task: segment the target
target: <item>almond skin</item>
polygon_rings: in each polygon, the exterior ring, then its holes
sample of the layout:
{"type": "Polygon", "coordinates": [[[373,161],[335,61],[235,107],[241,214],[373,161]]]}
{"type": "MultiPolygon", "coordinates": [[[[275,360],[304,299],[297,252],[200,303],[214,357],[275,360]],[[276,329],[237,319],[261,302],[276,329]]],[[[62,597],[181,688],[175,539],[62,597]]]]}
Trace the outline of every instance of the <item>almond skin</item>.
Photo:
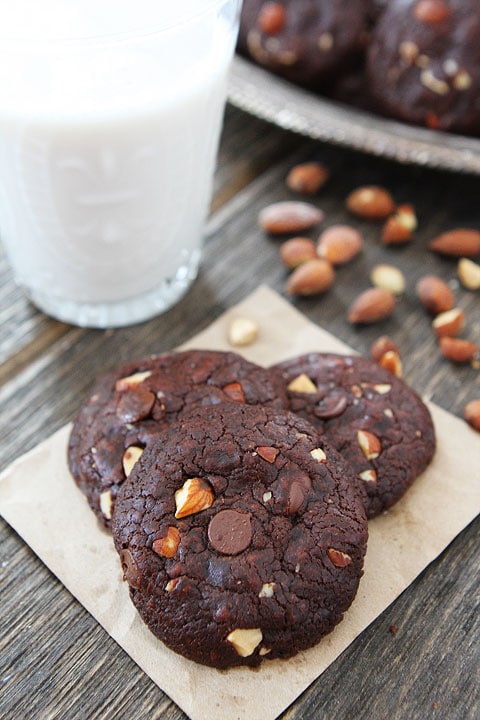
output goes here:
{"type": "Polygon", "coordinates": [[[308,261],[296,268],[291,275],[287,283],[287,294],[294,295],[309,296],[323,293],[331,287],[335,278],[335,274],[332,265],[327,261],[321,258],[317,258],[308,261]]]}
{"type": "Polygon", "coordinates": [[[464,409],[464,415],[465,419],[472,428],[479,432],[480,432],[480,399],[472,400],[473,401],[468,402],[464,409]]]}
{"type": "Polygon", "coordinates": [[[470,229],[464,229],[460,228],[442,234],[433,239],[428,245],[429,249],[442,254],[458,258],[465,257],[467,258],[474,257],[480,254],[480,232],[470,229]]]}
{"type": "Polygon", "coordinates": [[[374,287],[367,290],[359,295],[349,308],[347,316],[350,323],[355,324],[370,324],[384,319],[391,315],[395,306],[395,297],[391,292],[383,288],[374,287]]]}
{"type": "Polygon", "coordinates": [[[387,219],[382,230],[381,240],[384,245],[399,244],[403,244],[412,240],[413,236],[413,232],[417,226],[417,220],[413,206],[404,204],[398,207],[396,213],[387,219]]]}
{"type": "Polygon", "coordinates": [[[381,442],[375,434],[364,430],[359,430],[357,433],[357,441],[365,457],[370,460],[378,457],[382,450],[381,442]]]}
{"type": "Polygon", "coordinates": [[[398,352],[394,350],[388,350],[382,355],[378,361],[379,365],[390,372],[397,377],[401,378],[403,375],[403,365],[400,356],[398,352]]]}
{"type": "Polygon", "coordinates": [[[282,243],[280,247],[280,258],[287,268],[294,269],[308,260],[315,259],[317,256],[317,250],[314,241],[309,238],[303,237],[294,237],[282,243]]]}
{"type": "Polygon", "coordinates": [[[382,219],[387,217],[392,214],[395,208],[395,204],[392,197],[388,191],[381,187],[377,186],[364,186],[358,188],[350,193],[346,200],[346,207],[354,214],[365,219],[382,219]]]}
{"type": "Polygon", "coordinates": [[[214,501],[214,495],[208,483],[204,480],[197,477],[187,479],[182,487],[175,492],[174,496],[176,508],[175,517],[182,518],[199,512],[210,507],[214,501]]]}
{"type": "Polygon", "coordinates": [[[143,448],[136,446],[129,446],[125,451],[122,458],[122,466],[126,477],[128,477],[137,461],[143,452],[143,448]]]}
{"type": "Polygon", "coordinates": [[[175,526],[169,526],[166,533],[163,537],[158,538],[153,541],[152,548],[156,553],[165,557],[170,558],[174,556],[180,543],[180,534],[178,530],[175,526]]]}
{"type": "Polygon", "coordinates": [[[444,0],[419,0],[414,7],[413,12],[415,18],[425,25],[434,26],[446,20],[450,16],[451,12],[450,8],[444,0]]]}
{"type": "Polygon", "coordinates": [[[384,245],[403,244],[411,241],[413,237],[412,231],[403,226],[397,216],[394,215],[388,218],[382,229],[381,240],[384,245]]]}
{"type": "Polygon", "coordinates": [[[455,299],[453,293],[447,284],[439,277],[432,275],[425,275],[416,283],[416,293],[421,303],[430,314],[437,315],[446,311],[453,309],[455,305],[455,299]]]}
{"type": "Polygon", "coordinates": [[[391,338],[386,335],[382,335],[375,340],[372,344],[370,350],[370,355],[372,359],[377,363],[387,351],[393,351],[399,354],[399,350],[397,345],[391,338]]]}
{"type": "Polygon", "coordinates": [[[479,346],[469,341],[456,338],[446,337],[442,337],[439,341],[442,354],[448,359],[457,363],[465,363],[474,360],[480,350],[479,346]]]}
{"type": "Polygon", "coordinates": [[[432,326],[438,338],[439,337],[455,337],[463,329],[465,322],[465,316],[463,312],[460,308],[454,308],[439,314],[433,319],[432,326]]]}
{"type": "Polygon", "coordinates": [[[330,173],[325,166],[317,162],[300,163],[293,167],[288,174],[286,180],[286,184],[289,189],[300,194],[313,195],[319,191],[325,184],[329,178],[330,173]]]}
{"type": "Polygon", "coordinates": [[[352,560],[351,556],[345,553],[334,548],[328,548],[327,553],[330,560],[336,567],[342,568],[346,567],[351,564],[352,560]]]}
{"type": "Polygon", "coordinates": [[[223,392],[233,401],[245,404],[245,397],[243,389],[241,384],[237,382],[229,383],[222,388],[223,392]]]}
{"type": "Polygon", "coordinates": [[[268,35],[276,35],[284,28],[286,19],[286,10],[282,3],[270,1],[263,4],[257,19],[257,25],[262,32],[268,35]]]}
{"type": "Polygon", "coordinates": [[[318,240],[317,249],[318,255],[326,259],[334,265],[340,265],[348,262],[359,254],[363,245],[363,240],[359,231],[348,225],[333,225],[322,232],[318,240]]]}
{"type": "Polygon", "coordinates": [[[266,206],[260,213],[258,218],[260,226],[268,233],[276,235],[276,234],[299,233],[321,223],[324,217],[323,211],[309,203],[298,201],[283,201],[266,206]]]}

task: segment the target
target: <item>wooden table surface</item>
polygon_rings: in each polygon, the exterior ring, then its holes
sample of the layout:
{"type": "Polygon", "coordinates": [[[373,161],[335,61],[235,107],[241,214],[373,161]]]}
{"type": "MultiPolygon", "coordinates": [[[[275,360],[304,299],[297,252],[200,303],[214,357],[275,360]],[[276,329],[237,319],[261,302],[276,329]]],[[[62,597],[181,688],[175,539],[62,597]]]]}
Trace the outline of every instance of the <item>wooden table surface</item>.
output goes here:
{"type": "MultiPolygon", "coordinates": [[[[441,357],[427,316],[415,298],[414,287],[418,277],[431,271],[451,282],[468,321],[465,335],[480,343],[480,294],[466,291],[456,284],[456,263],[428,252],[425,243],[440,231],[460,226],[480,228],[480,178],[405,166],[315,142],[287,132],[227,106],[211,216],[200,275],[185,298],[167,313],[139,326],[107,331],[80,329],[52,320],[35,309],[15,286],[5,257],[0,255],[1,469],[71,419],[97,376],[114,365],[135,356],[170,350],[203,328],[263,282],[284,295],[287,272],[278,259],[279,240],[266,237],[257,224],[258,210],[274,201],[294,198],[283,182],[287,171],[301,160],[319,159],[331,168],[332,179],[314,201],[326,211],[326,224],[349,222],[362,229],[366,245],[360,258],[339,270],[335,286],[323,297],[291,300],[304,314],[365,355],[376,337],[387,332],[400,345],[406,380],[418,391],[459,417],[467,400],[480,396],[480,372],[468,366],[454,365],[441,357]],[[391,190],[397,202],[413,202],[420,220],[414,243],[396,250],[380,246],[378,225],[350,218],[343,204],[348,192],[361,184],[380,184],[391,190]],[[350,326],[345,317],[348,304],[369,282],[369,269],[378,261],[396,264],[407,276],[407,290],[389,321],[361,329],[350,326]]],[[[304,718],[347,719],[480,718],[478,524],[477,518],[282,716],[290,720],[304,718]],[[388,631],[391,625],[399,626],[396,635],[388,631]]],[[[58,581],[11,528],[1,522],[0,717],[20,719],[172,719],[186,716],[133,662],[58,581]]]]}

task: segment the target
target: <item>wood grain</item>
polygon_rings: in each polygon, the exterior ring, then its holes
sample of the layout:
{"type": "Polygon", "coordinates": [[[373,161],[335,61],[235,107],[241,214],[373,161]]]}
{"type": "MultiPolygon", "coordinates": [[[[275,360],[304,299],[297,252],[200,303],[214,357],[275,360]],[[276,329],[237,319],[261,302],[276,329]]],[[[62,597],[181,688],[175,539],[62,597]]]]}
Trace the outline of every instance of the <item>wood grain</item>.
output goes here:
{"type": "MultiPolygon", "coordinates": [[[[278,259],[279,239],[266,237],[257,224],[257,214],[267,203],[294,197],[283,182],[288,169],[302,159],[320,159],[332,169],[332,179],[315,201],[326,213],[325,225],[348,222],[361,229],[366,244],[359,260],[338,270],[335,286],[322,298],[292,299],[293,304],[312,319],[366,355],[373,339],[387,331],[400,345],[408,383],[459,417],[468,398],[480,396],[480,372],[468,366],[455,366],[440,357],[429,319],[415,298],[414,286],[421,274],[436,273],[451,283],[468,319],[465,335],[480,343],[480,296],[455,286],[455,263],[427,251],[426,242],[440,231],[461,225],[480,228],[480,179],[404,166],[309,141],[281,130],[229,107],[226,116],[202,269],[190,292],[177,306],[158,318],[134,327],[108,331],[81,330],[56,322],[38,312],[15,286],[4,258],[0,259],[0,357],[2,361],[0,400],[2,411],[0,462],[2,468],[72,418],[96,377],[114,365],[134,356],[171,349],[193,335],[263,282],[284,294],[287,272],[278,259]],[[344,198],[355,186],[375,183],[389,187],[398,202],[414,202],[421,223],[413,244],[404,248],[386,249],[379,242],[380,226],[351,218],[344,206],[344,198]],[[345,318],[348,305],[368,283],[370,268],[379,261],[398,265],[407,276],[407,290],[390,321],[361,329],[350,326],[345,318]]],[[[337,660],[283,716],[289,720],[311,717],[392,719],[419,718],[472,719],[480,716],[478,539],[480,524],[478,518],[337,660]],[[391,625],[399,625],[395,636],[388,630],[391,625]]],[[[159,718],[172,720],[185,717],[78,604],[9,527],[1,523],[0,718],[108,719],[159,718]]]]}

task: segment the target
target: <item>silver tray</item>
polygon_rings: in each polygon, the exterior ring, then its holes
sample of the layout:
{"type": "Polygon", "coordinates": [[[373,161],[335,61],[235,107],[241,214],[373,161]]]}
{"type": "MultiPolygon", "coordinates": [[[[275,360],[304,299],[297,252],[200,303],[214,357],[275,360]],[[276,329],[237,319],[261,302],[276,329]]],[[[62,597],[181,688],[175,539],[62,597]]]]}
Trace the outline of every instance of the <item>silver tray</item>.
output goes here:
{"type": "Polygon", "coordinates": [[[229,101],[234,105],[260,118],[274,123],[282,128],[294,131],[315,139],[335,143],[405,163],[409,163],[470,173],[480,174],[480,139],[466,137],[412,126],[380,117],[370,113],[323,98],[293,85],[236,55],[232,67],[229,85],[229,101]]]}

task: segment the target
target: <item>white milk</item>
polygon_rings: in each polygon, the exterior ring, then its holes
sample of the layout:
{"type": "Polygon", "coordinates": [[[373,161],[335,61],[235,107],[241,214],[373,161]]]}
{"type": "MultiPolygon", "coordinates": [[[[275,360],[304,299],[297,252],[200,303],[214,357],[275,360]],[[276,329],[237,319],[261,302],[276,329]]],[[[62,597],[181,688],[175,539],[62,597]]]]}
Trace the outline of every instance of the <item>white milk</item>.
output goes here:
{"type": "MultiPolygon", "coordinates": [[[[225,18],[216,19],[219,4],[200,0],[94,0],[15,0],[15,10],[0,9],[0,235],[6,247],[18,281],[39,306],[59,318],[82,324],[103,325],[127,324],[164,310],[183,293],[197,272],[203,225],[207,214],[226,89],[226,77],[235,39],[232,23],[225,18]],[[174,30],[156,31],[174,19],[180,21],[174,30]],[[192,12],[200,13],[194,23],[181,23],[192,12]],[[107,32],[116,36],[84,41],[83,37],[106,36],[107,32]],[[139,35],[133,39],[124,32],[132,27],[139,35]],[[39,45],[31,38],[43,39],[39,45]]],[[[229,12],[234,18],[238,0],[232,0],[229,12]]]]}

